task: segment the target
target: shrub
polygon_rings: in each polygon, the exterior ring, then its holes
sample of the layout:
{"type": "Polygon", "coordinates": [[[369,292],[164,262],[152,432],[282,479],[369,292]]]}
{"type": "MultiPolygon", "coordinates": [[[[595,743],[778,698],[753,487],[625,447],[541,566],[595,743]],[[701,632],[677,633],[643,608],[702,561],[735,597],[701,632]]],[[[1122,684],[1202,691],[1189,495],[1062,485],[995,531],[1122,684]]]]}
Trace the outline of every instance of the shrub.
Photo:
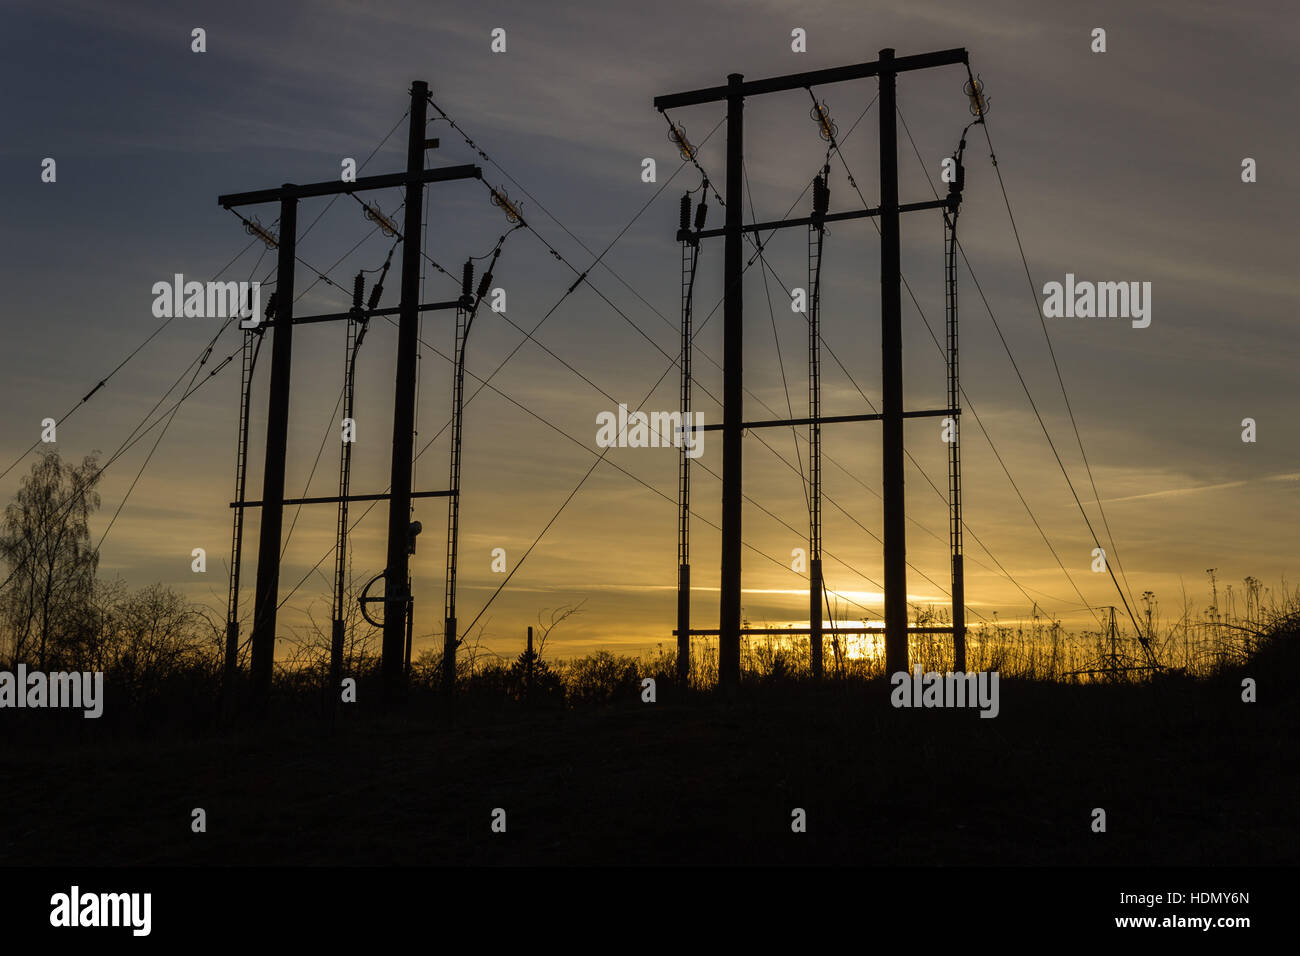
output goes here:
{"type": "Polygon", "coordinates": [[[637,662],[634,658],[614,655],[607,651],[601,650],[594,654],[568,662],[564,672],[569,701],[573,704],[607,704],[619,698],[636,698],[640,689],[640,676],[637,662]]]}

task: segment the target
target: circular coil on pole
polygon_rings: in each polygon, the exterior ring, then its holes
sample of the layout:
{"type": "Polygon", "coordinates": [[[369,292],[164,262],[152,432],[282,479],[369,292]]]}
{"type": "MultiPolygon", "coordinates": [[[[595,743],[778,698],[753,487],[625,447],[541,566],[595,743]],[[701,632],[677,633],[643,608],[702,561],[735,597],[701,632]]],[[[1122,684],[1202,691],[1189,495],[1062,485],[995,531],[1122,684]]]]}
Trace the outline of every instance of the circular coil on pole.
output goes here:
{"type": "Polygon", "coordinates": [[[521,217],[518,207],[509,198],[504,189],[491,188],[491,199],[492,203],[502,209],[506,216],[507,220],[513,224],[517,224],[521,221],[521,217]]]}
{"type": "Polygon", "coordinates": [[[818,124],[820,136],[824,141],[831,142],[838,136],[838,126],[830,117],[828,108],[824,101],[814,105],[810,110],[810,117],[818,124]]]}
{"type": "Polygon", "coordinates": [[[981,119],[988,112],[988,101],[984,94],[984,86],[978,76],[969,79],[963,86],[963,91],[970,101],[969,107],[971,115],[981,119]]]}
{"type": "Polygon", "coordinates": [[[680,155],[683,160],[690,161],[695,159],[696,149],[687,138],[684,125],[679,124],[670,124],[669,139],[679,150],[680,155]]]}
{"type": "Polygon", "coordinates": [[[398,235],[401,230],[389,217],[384,214],[376,202],[375,204],[363,204],[363,214],[366,219],[377,224],[385,236],[394,237],[398,235]]]}
{"type": "Polygon", "coordinates": [[[262,241],[269,249],[274,249],[278,248],[278,239],[256,219],[250,220],[244,219],[244,228],[247,234],[255,237],[262,241]]]}

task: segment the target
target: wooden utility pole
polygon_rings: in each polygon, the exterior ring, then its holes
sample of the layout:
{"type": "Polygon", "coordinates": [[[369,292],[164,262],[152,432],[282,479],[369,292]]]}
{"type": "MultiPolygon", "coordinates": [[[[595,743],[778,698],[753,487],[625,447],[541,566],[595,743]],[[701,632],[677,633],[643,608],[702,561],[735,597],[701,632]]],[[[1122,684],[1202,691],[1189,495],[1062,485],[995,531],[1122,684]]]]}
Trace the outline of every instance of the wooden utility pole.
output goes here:
{"type": "Polygon", "coordinates": [[[423,80],[412,83],[402,250],[401,293],[395,390],[388,529],[386,599],[382,644],[382,679],[385,701],[392,706],[403,698],[406,683],[403,665],[407,609],[410,597],[409,556],[414,546],[410,533],[413,447],[418,339],[418,318],[423,186],[418,177],[424,170],[425,134],[428,88],[423,80]]]}
{"type": "Polygon", "coordinates": [[[277,314],[272,336],[272,358],[263,487],[263,502],[260,530],[250,668],[252,705],[255,716],[265,717],[268,711],[274,664],[284,493],[292,352],[297,198],[286,192],[280,199],[280,233],[277,275],[277,314]]]}
{"type": "Polygon", "coordinates": [[[903,398],[901,310],[900,222],[898,196],[896,91],[893,49],[885,48],[879,53],[879,122],[881,238],[880,255],[882,362],[882,479],[884,563],[884,591],[886,672],[908,671],[908,615],[906,577],[903,398]]]}
{"type": "Polygon", "coordinates": [[[727,114],[724,263],[724,343],[721,585],[718,678],[723,689],[734,690],[739,680],[741,613],[741,577],[743,386],[743,270],[742,261],[743,191],[743,75],[729,74],[727,90],[727,114]]]}

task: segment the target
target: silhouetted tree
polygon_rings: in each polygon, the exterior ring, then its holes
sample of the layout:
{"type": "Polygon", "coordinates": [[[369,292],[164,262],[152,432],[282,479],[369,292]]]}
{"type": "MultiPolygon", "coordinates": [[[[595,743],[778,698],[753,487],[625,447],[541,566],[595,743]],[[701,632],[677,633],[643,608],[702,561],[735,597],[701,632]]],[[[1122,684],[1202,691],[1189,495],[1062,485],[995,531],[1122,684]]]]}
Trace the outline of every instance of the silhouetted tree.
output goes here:
{"type": "Polygon", "coordinates": [[[78,665],[110,674],[116,685],[135,699],[143,699],[156,690],[168,677],[187,671],[207,672],[215,681],[221,641],[214,638],[214,629],[197,608],[176,591],[160,583],[129,592],[120,581],[98,589],[98,621],[93,645],[87,645],[78,665]]]}
{"type": "Polygon", "coordinates": [[[0,527],[0,555],[8,565],[7,579],[0,596],[0,613],[10,633],[11,658],[17,662],[30,652],[35,639],[38,668],[45,670],[49,657],[61,651],[74,632],[80,632],[93,594],[98,555],[91,545],[88,518],[100,505],[100,498],[95,489],[100,473],[93,456],[86,456],[80,466],[65,464],[57,453],[48,450],[35,462],[14,499],[6,508],[0,527]]]}

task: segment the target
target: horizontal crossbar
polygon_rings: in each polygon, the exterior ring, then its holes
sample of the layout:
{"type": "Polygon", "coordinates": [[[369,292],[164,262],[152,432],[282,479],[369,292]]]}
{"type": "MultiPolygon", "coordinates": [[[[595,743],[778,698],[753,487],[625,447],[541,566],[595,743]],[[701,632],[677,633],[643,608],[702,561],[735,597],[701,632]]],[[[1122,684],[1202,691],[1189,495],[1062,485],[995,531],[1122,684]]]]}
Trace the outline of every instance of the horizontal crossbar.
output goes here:
{"type": "MultiPolygon", "coordinates": [[[[804,217],[796,219],[787,219],[742,225],[742,233],[757,232],[815,224],[819,221],[824,222],[831,222],[879,216],[882,212],[881,207],[872,207],[867,209],[828,214],[821,217],[804,217]]],[[[957,200],[954,196],[952,200],[946,199],[932,200],[899,205],[899,213],[944,208],[954,204],[957,200]]],[[[676,238],[680,241],[687,241],[724,236],[727,231],[726,226],[697,232],[689,230],[679,230],[676,238]]]]}
{"type": "MultiPolygon", "coordinates": [[[[788,90],[800,89],[880,75],[880,61],[780,76],[745,82],[739,86],[742,97],[788,90]]],[[[967,51],[962,47],[937,52],[894,58],[890,72],[896,73],[941,66],[967,63],[967,51]]],[[[680,107],[726,100],[732,89],[724,85],[656,97],[654,101],[655,108],[661,111],[680,107]]]]}
{"type": "MultiPolygon", "coordinates": [[[[883,413],[835,416],[826,416],[816,419],[809,418],[768,420],[745,422],[741,423],[741,429],[791,426],[817,423],[822,424],[867,421],[878,421],[883,419],[883,413]]],[[[904,412],[903,418],[916,418],[950,416],[960,416],[960,410],[939,409],[904,412]]],[[[725,426],[721,422],[702,426],[695,430],[712,431],[723,430],[725,426]]],[[[683,427],[683,431],[689,430],[683,427]]]]}
{"type": "MultiPolygon", "coordinates": [[[[336,495],[331,497],[316,497],[284,499],[282,504],[289,505],[324,503],[337,503],[342,499],[336,495]]],[[[391,498],[391,493],[365,495],[350,495],[345,499],[350,502],[355,501],[366,501],[387,500],[391,498]]],[[[437,491],[411,492],[410,498],[451,497],[455,493],[451,490],[437,491]]],[[[259,507],[264,505],[264,501],[231,502],[229,506],[233,508],[243,507],[244,508],[259,507]]]]}
{"type": "MultiPolygon", "coordinates": [[[[440,310],[447,310],[461,307],[470,308],[472,303],[464,299],[458,299],[439,302],[425,303],[418,306],[417,311],[422,312],[440,310]]],[[[301,317],[294,315],[293,320],[293,325],[346,319],[352,317],[352,312],[344,312],[301,317]]],[[[362,318],[396,315],[401,311],[400,307],[371,310],[362,310],[362,318]]],[[[276,324],[274,320],[261,322],[260,327],[272,327],[276,324]]]]}
{"type": "MultiPolygon", "coordinates": [[[[811,635],[811,628],[742,628],[740,633],[762,635],[811,635]]],[[[885,627],[842,628],[824,627],[820,633],[827,634],[868,634],[885,633],[885,627]]],[[[953,627],[908,627],[908,633],[952,633],[953,627]]],[[[721,632],[717,629],[691,629],[688,634],[698,636],[719,636],[721,632]]],[[[673,630],[673,635],[677,635],[679,631],[673,630]]]]}
{"type": "Polygon", "coordinates": [[[218,204],[227,209],[239,206],[277,202],[285,198],[301,199],[311,197],[352,193],[369,190],[404,186],[411,182],[429,183],[472,178],[481,179],[482,173],[479,167],[467,164],[425,170],[414,176],[403,173],[386,174],[377,176],[363,177],[352,182],[334,180],[304,185],[286,184],[278,188],[223,195],[218,197],[218,204]]]}

